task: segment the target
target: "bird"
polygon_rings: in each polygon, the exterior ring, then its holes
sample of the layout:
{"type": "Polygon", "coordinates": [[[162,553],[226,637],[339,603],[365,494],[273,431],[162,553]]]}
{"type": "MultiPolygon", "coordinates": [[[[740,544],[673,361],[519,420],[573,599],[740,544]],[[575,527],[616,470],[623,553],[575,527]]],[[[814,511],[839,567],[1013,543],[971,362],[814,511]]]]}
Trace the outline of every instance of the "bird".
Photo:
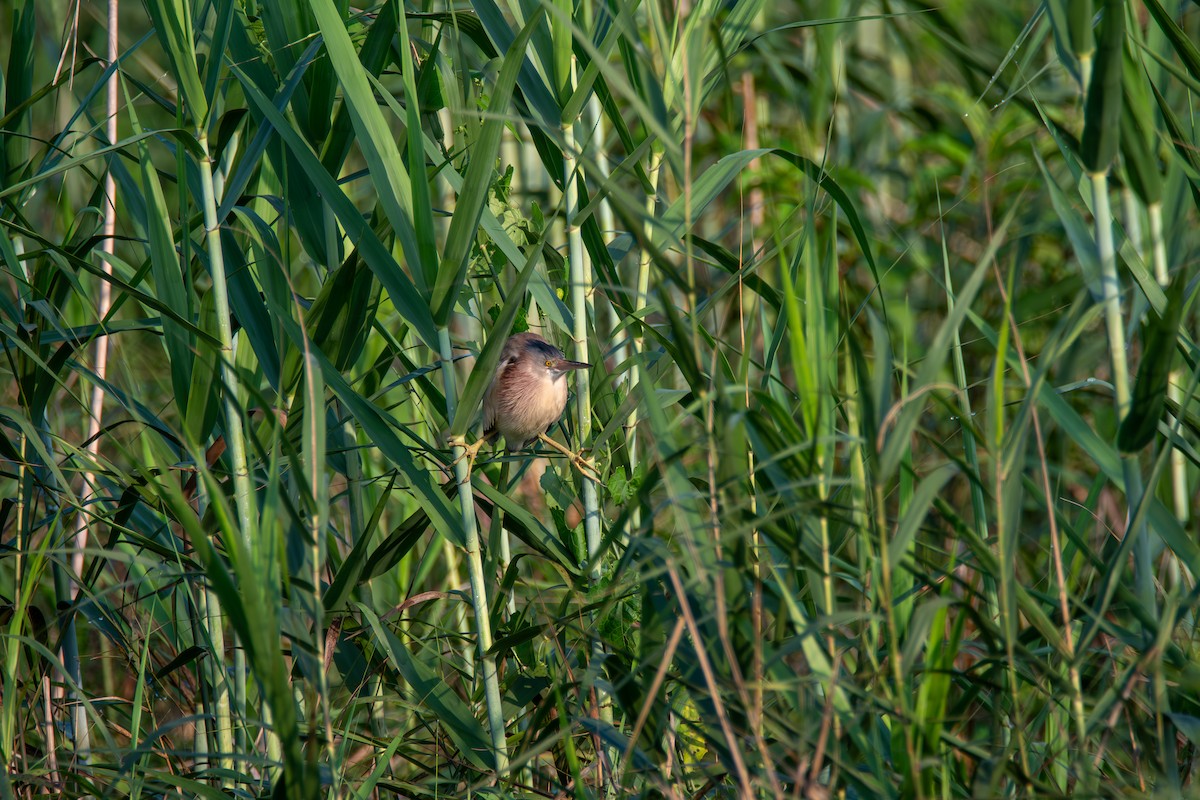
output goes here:
{"type": "Polygon", "coordinates": [[[562,416],[568,398],[567,377],[569,372],[591,368],[591,364],[567,359],[562,351],[535,333],[523,332],[512,335],[504,344],[496,371],[485,395],[483,405],[484,440],[491,442],[503,435],[507,451],[513,451],[526,448],[545,435],[562,416]]]}

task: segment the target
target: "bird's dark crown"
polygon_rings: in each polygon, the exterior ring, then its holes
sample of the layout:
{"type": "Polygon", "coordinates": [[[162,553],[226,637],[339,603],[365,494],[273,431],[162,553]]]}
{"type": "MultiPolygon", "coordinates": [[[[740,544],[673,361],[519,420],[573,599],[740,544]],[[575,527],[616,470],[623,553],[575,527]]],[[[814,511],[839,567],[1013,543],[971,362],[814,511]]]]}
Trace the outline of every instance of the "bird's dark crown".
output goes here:
{"type": "Polygon", "coordinates": [[[563,352],[556,347],[541,339],[530,339],[527,343],[527,351],[532,357],[559,360],[565,357],[563,352]]]}

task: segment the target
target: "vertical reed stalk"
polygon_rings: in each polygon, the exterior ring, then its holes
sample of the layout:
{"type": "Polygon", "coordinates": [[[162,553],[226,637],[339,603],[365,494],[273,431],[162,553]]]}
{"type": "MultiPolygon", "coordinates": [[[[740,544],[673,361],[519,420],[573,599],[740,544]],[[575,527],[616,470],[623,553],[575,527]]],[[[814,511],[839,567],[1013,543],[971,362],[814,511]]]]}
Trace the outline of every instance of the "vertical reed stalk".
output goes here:
{"type": "MultiPolygon", "coordinates": [[[[469,643],[472,633],[464,603],[454,603],[454,610],[455,629],[463,639],[464,643],[462,647],[463,665],[464,674],[471,678],[475,678],[475,659],[472,655],[473,646],[469,643]]],[[[461,563],[459,551],[452,542],[443,538],[443,557],[446,563],[446,579],[449,585],[457,588],[462,586],[461,563]]]]}
{"type": "MultiPolygon", "coordinates": [[[[641,357],[645,350],[645,338],[642,328],[648,303],[649,286],[652,264],[651,253],[645,248],[640,248],[634,299],[634,321],[631,331],[633,350],[635,357],[630,369],[629,392],[632,396],[636,392],[641,381],[641,371],[644,363],[641,357]]],[[[664,151],[662,144],[654,142],[651,146],[646,172],[650,185],[650,190],[645,197],[644,210],[643,234],[647,239],[654,235],[654,221],[657,209],[657,190],[664,151]]],[[[634,404],[625,423],[630,469],[637,469],[639,455],[637,432],[639,415],[638,405],[634,404]]],[[[631,514],[629,526],[631,531],[637,530],[641,523],[640,508],[635,508],[631,514]]]]}
{"type": "MultiPolygon", "coordinates": [[[[36,582],[33,578],[30,559],[26,555],[30,540],[29,533],[26,529],[30,517],[26,499],[29,480],[28,453],[28,440],[23,430],[18,436],[17,450],[20,457],[16,466],[17,498],[15,508],[14,584],[18,589],[14,612],[6,628],[7,640],[14,641],[22,633],[27,617],[27,610],[36,582]]],[[[19,704],[11,702],[0,703],[0,755],[5,765],[11,763],[17,749],[16,727],[19,704]]],[[[7,645],[3,650],[4,662],[3,689],[5,697],[16,697],[17,687],[22,648],[7,645]]]]}
{"type": "MultiPolygon", "coordinates": [[[[1122,423],[1131,408],[1132,400],[1113,233],[1113,223],[1108,190],[1108,173],[1119,151],[1123,99],[1122,73],[1126,34],[1126,3],[1122,0],[1105,0],[1095,66],[1091,83],[1086,86],[1083,134],[1080,145],[1080,157],[1091,186],[1095,232],[1100,268],[1101,293],[1107,331],[1117,421],[1122,423]]],[[[1136,595],[1147,613],[1157,618],[1149,536],[1144,514],[1137,514],[1143,499],[1142,475],[1136,455],[1123,455],[1121,461],[1127,505],[1128,537],[1132,537],[1136,595]]],[[[1090,8],[1090,0],[1081,2],[1090,8]]]]}
{"type": "MultiPolygon", "coordinates": [[[[1170,282],[1162,217],[1163,207],[1161,202],[1153,202],[1146,207],[1149,224],[1150,252],[1155,276],[1160,285],[1166,287],[1170,282]]],[[[1186,523],[1190,517],[1190,492],[1187,475],[1187,458],[1180,448],[1173,447],[1170,458],[1173,509],[1177,519],[1182,523],[1186,523]]],[[[1182,404],[1184,399],[1183,384],[1185,379],[1181,369],[1177,368],[1170,373],[1168,395],[1173,402],[1182,404]]],[[[1173,564],[1178,564],[1178,559],[1172,559],[1173,564]]]]}
{"type": "MultiPolygon", "coordinates": [[[[74,608],[71,599],[75,573],[68,574],[69,566],[61,565],[57,560],[51,565],[59,616],[63,619],[61,653],[64,672],[69,676],[71,685],[65,690],[70,701],[71,734],[75,750],[74,757],[84,764],[89,763],[91,756],[90,731],[83,696],[83,685],[74,608]]],[[[57,524],[51,530],[58,534],[57,524]]]]}
{"type": "MultiPolygon", "coordinates": [[[[1020,756],[1023,769],[1027,769],[1027,750],[1025,746],[1019,688],[1020,684],[1016,658],[1016,641],[1019,622],[1017,614],[1015,564],[1011,557],[1015,552],[1015,522],[1010,520],[1009,506],[1005,501],[1004,487],[1010,478],[1010,472],[1003,459],[996,457],[993,461],[995,507],[996,549],[999,575],[998,588],[998,626],[1001,631],[1005,650],[1006,670],[1003,674],[1004,686],[1008,693],[1011,706],[1011,723],[1003,727],[1000,734],[1004,747],[1010,747],[1013,740],[1020,756]]],[[[1004,411],[1006,391],[1007,357],[1009,345],[1010,326],[1001,325],[996,350],[999,355],[993,366],[991,379],[992,435],[992,451],[997,454],[1004,454],[1006,434],[1004,411]]],[[[1014,274],[1010,270],[1008,290],[1005,294],[1005,318],[1009,318],[1013,294],[1011,282],[1014,274]]]]}
{"type": "MultiPolygon", "coordinates": [[[[482,673],[487,719],[498,777],[503,776],[509,765],[505,726],[495,657],[490,652],[493,642],[485,575],[471,481],[471,464],[459,439],[454,441],[452,448],[456,484],[459,501],[473,610],[475,618],[478,655],[477,669],[482,673]]],[[[449,329],[444,326],[439,329],[439,344],[447,419],[454,419],[457,394],[452,348],[449,329]]]]}
{"type": "Polygon", "coordinates": [[[49,672],[42,675],[40,695],[42,700],[41,717],[47,762],[47,776],[51,791],[61,790],[62,786],[61,779],[58,769],[57,754],[55,739],[56,726],[52,708],[52,692],[49,672]]]}
{"type": "MultiPolygon", "coordinates": [[[[209,648],[208,675],[212,693],[210,700],[215,710],[215,729],[209,732],[215,739],[215,762],[209,762],[223,770],[232,769],[233,743],[229,684],[226,673],[224,622],[221,606],[216,593],[206,585],[202,590],[202,628],[208,636],[205,646],[209,648]]],[[[233,784],[228,777],[222,777],[218,782],[223,788],[228,788],[233,784]]]]}
{"type": "MultiPolygon", "coordinates": [[[[1081,676],[1077,661],[1072,618],[1068,594],[1066,573],[1062,555],[1062,548],[1053,500],[1054,494],[1051,484],[1045,438],[1042,431],[1038,406],[1034,404],[1030,412],[1039,460],[1042,493],[1049,507],[1048,524],[1050,539],[1050,555],[1053,565],[1063,632],[1063,642],[1070,695],[1070,716],[1081,748],[1086,739],[1087,729],[1084,709],[1081,676]]],[[[1035,383],[1029,369],[1029,361],[1019,334],[1019,329],[1016,318],[1011,314],[1010,289],[1002,289],[1006,311],[1005,320],[1012,333],[1013,344],[1020,364],[1024,387],[1027,392],[1036,391],[1035,383]]],[[[961,352],[956,352],[956,358],[961,360],[961,352]]],[[[970,435],[964,430],[964,436],[970,435]]]]}
{"type": "MultiPolygon", "coordinates": [[[[573,359],[585,362],[589,360],[588,320],[594,317],[591,265],[583,243],[582,230],[577,219],[579,212],[579,181],[583,180],[582,166],[578,158],[578,142],[576,134],[576,119],[563,121],[563,147],[565,221],[569,258],[571,307],[573,318],[573,359]]],[[[602,578],[600,551],[602,539],[598,485],[586,476],[580,476],[581,494],[589,576],[593,586],[598,588],[602,578]]],[[[592,435],[592,419],[590,377],[588,369],[575,372],[576,388],[576,410],[579,448],[581,452],[590,447],[592,435]]],[[[611,725],[613,718],[611,701],[606,692],[597,689],[600,719],[611,725]]],[[[603,657],[603,645],[599,637],[592,637],[592,659],[597,660],[603,657]]],[[[571,55],[569,87],[576,86],[576,58],[571,55]]],[[[611,795],[616,788],[612,781],[605,780],[606,794],[611,795]]],[[[611,763],[616,751],[610,747],[608,757],[611,763]]]]}
{"type": "Polygon", "coordinates": [[[1152,202],[1146,208],[1150,232],[1150,253],[1156,280],[1164,287],[1170,283],[1170,278],[1167,261],[1166,246],[1164,237],[1162,213],[1163,207],[1161,202],[1152,202]]]}
{"type": "MultiPolygon", "coordinates": [[[[217,216],[218,203],[213,182],[213,160],[209,147],[207,132],[202,129],[198,132],[198,142],[202,156],[199,162],[205,235],[220,347],[223,405],[225,421],[225,437],[233,472],[234,496],[240,536],[247,552],[254,552],[257,527],[257,509],[247,460],[242,415],[237,396],[239,381],[236,369],[236,351],[233,339],[227,282],[217,216]]],[[[214,688],[219,692],[216,713],[218,748],[223,763],[233,751],[233,741],[228,692],[223,688],[227,685],[223,678],[214,688]]],[[[210,599],[208,621],[218,626],[208,630],[215,647],[221,650],[213,655],[223,662],[224,638],[217,598],[214,594],[210,599]]]]}
{"type": "MultiPolygon", "coordinates": [[[[1089,172],[1093,196],[1093,210],[1101,273],[1102,299],[1109,344],[1112,379],[1114,387],[1117,419],[1123,420],[1133,404],[1129,377],[1123,316],[1121,307],[1119,278],[1117,274],[1107,176],[1106,172],[1089,172]]],[[[1136,456],[1126,455],[1121,458],[1128,510],[1127,520],[1133,527],[1125,535],[1135,537],[1134,554],[1135,592],[1147,611],[1157,614],[1151,559],[1151,547],[1144,514],[1133,516],[1143,499],[1142,475],[1136,456]]]]}
{"type": "MultiPolygon", "coordinates": [[[[101,249],[110,256],[115,252],[116,230],[116,186],[112,169],[106,171],[104,185],[104,214],[101,249]]],[[[91,388],[90,412],[85,442],[89,458],[94,462],[99,452],[99,435],[102,423],[104,392],[98,383],[91,388]]],[[[109,144],[116,143],[118,136],[118,76],[115,71],[110,77],[106,89],[106,139],[109,144]]],[[[84,555],[89,535],[89,513],[82,509],[73,542],[72,571],[77,576],[83,575],[84,555]]],[[[118,61],[119,0],[109,0],[107,6],[107,59],[110,66],[118,61]]],[[[96,338],[94,354],[94,371],[101,380],[106,379],[109,350],[109,339],[105,334],[96,338]]],[[[111,284],[103,278],[98,285],[97,318],[101,323],[107,318],[111,305],[111,284]]],[[[84,473],[81,497],[85,504],[96,476],[89,469],[84,473]]],[[[101,269],[105,276],[113,274],[110,261],[102,260],[101,269]]],[[[78,585],[72,585],[72,598],[78,594],[78,585]]]]}
{"type": "Polygon", "coordinates": [[[198,136],[202,157],[199,164],[206,240],[221,350],[221,366],[226,440],[233,470],[235,506],[242,540],[248,551],[253,551],[257,524],[257,512],[247,459],[242,412],[238,404],[237,388],[240,383],[235,366],[236,353],[233,339],[227,282],[217,216],[217,200],[215,196],[212,169],[214,162],[210,153],[207,132],[201,131],[198,136]]]}
{"type": "MultiPolygon", "coordinates": [[[[757,523],[750,533],[752,553],[753,595],[751,601],[752,660],[750,721],[756,728],[761,725],[764,698],[763,625],[763,584],[761,564],[761,537],[757,523]]],[[[748,174],[754,182],[748,193],[748,216],[744,211],[738,221],[749,217],[750,261],[757,260],[762,247],[760,236],[765,220],[763,190],[754,177],[761,166],[760,160],[756,159],[749,164],[748,174]]],[[[742,77],[744,146],[749,150],[757,150],[759,146],[758,121],[758,101],[753,72],[747,71],[742,77]]],[[[739,255],[738,291],[737,296],[739,351],[744,359],[748,360],[745,316],[748,304],[754,310],[754,294],[745,295],[742,274],[746,260],[744,253],[739,255]]],[[[754,451],[749,445],[746,450],[749,511],[751,519],[757,519],[759,513],[754,451]]],[[[744,386],[743,402],[747,415],[752,409],[748,366],[747,379],[744,386]]],[[[853,404],[848,404],[849,428],[853,429],[853,404]]],[[[739,245],[744,246],[746,235],[739,235],[739,245]]]]}
{"type": "MultiPolygon", "coordinates": [[[[67,587],[71,600],[77,598],[84,567],[84,554],[88,543],[90,511],[81,504],[71,545],[72,551],[70,562],[72,579],[67,587]]],[[[92,386],[85,443],[90,465],[98,458],[103,409],[104,392],[99,383],[92,386]]],[[[113,173],[110,168],[105,174],[104,195],[105,199],[101,250],[110,255],[114,254],[116,229],[116,188],[113,173]]],[[[83,703],[77,703],[73,708],[73,727],[77,759],[85,765],[90,759],[90,731],[83,703]]],[[[106,137],[109,144],[117,142],[118,77],[115,71],[109,78],[106,88],[106,137]]],[[[119,0],[109,0],[107,6],[107,61],[113,66],[118,60],[119,0]]],[[[109,338],[102,333],[96,337],[94,355],[94,372],[103,381],[107,374],[109,338]]],[[[111,304],[111,285],[107,279],[101,279],[98,288],[97,318],[101,323],[107,317],[111,304]]],[[[85,505],[92,494],[90,488],[95,482],[95,475],[89,468],[84,473],[80,497],[85,505]]],[[[102,260],[101,269],[106,277],[113,273],[110,261],[102,260]]],[[[76,664],[66,666],[81,676],[81,672],[76,664]]],[[[64,648],[63,657],[67,661],[67,652],[64,648]]]]}
{"type": "Polygon", "coordinates": [[[1070,45],[1079,65],[1082,94],[1086,97],[1091,83],[1094,57],[1096,48],[1093,28],[1094,0],[1066,0],[1067,20],[1070,45]]]}
{"type": "MultiPolygon", "coordinates": [[[[302,450],[307,488],[312,504],[308,520],[308,543],[312,588],[312,646],[315,654],[316,692],[313,714],[319,721],[329,764],[337,763],[330,711],[326,642],[325,610],[322,600],[322,575],[326,560],[325,531],[329,513],[329,488],[325,473],[325,463],[328,452],[326,445],[325,392],[320,364],[311,351],[309,342],[305,339],[303,377],[305,397],[303,419],[302,450]]],[[[335,770],[332,776],[336,795],[343,772],[335,770]]]]}
{"type": "MultiPolygon", "coordinates": [[[[577,156],[578,151],[574,120],[563,125],[564,146],[565,204],[565,217],[570,269],[570,293],[573,318],[573,359],[587,362],[589,355],[587,323],[592,314],[592,288],[590,262],[583,244],[582,231],[577,221],[579,210],[578,181],[583,179],[577,156]]],[[[597,556],[601,543],[599,507],[597,485],[590,480],[581,480],[585,532],[590,573],[594,583],[600,579],[601,566],[597,556]]],[[[590,377],[587,370],[578,370],[576,374],[576,405],[579,443],[582,451],[591,443],[591,406],[590,377]]]]}
{"type": "MultiPolygon", "coordinates": [[[[587,103],[588,119],[591,124],[591,150],[595,158],[598,181],[602,183],[608,180],[610,173],[609,161],[605,144],[606,126],[599,97],[593,93],[587,103]]],[[[601,233],[607,245],[607,238],[615,229],[615,218],[611,203],[606,199],[602,199],[597,214],[601,233]]],[[[617,365],[623,364],[628,356],[629,331],[625,331],[612,342],[612,360],[617,365]]],[[[605,302],[604,307],[610,341],[617,329],[620,321],[616,310],[612,303],[605,302]]],[[[608,287],[618,291],[621,287],[608,287]]],[[[601,356],[609,355],[602,351],[601,356]]]]}

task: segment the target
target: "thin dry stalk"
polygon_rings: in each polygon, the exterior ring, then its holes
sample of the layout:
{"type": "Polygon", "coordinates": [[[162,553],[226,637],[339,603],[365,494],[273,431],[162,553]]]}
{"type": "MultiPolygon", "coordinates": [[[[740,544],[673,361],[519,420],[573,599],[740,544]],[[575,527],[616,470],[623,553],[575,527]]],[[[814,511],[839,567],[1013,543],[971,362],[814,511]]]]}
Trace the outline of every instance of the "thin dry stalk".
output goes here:
{"type": "Polygon", "coordinates": [[[728,713],[722,700],[714,672],[679,575],[673,564],[669,564],[667,571],[679,602],[681,614],[688,628],[702,673],[709,691],[710,697],[733,762],[733,770],[739,785],[739,796],[745,800],[752,800],[754,796],[747,768],[741,753],[740,744],[733,730],[728,713]]]}
{"type": "Polygon", "coordinates": [[[623,786],[625,777],[633,750],[654,705],[654,701],[665,680],[666,675],[683,633],[685,624],[683,619],[678,618],[661,657],[660,663],[630,735],[621,763],[621,767],[615,782],[618,787],[623,786]]]}
{"type": "MultiPolygon", "coordinates": [[[[1081,748],[1086,741],[1086,720],[1083,707],[1081,677],[1076,659],[1070,608],[1063,562],[1061,541],[1054,509],[1053,492],[1050,479],[1049,465],[1037,402],[1030,401],[1031,416],[1038,453],[1042,489],[1049,512],[1047,516],[1051,543],[1051,556],[1053,563],[1060,611],[1062,618],[1065,653],[1068,663],[1068,676],[1071,688],[1072,719],[1075,725],[1081,748]]],[[[997,267],[993,265],[1000,294],[1008,313],[1006,317],[1012,333],[1012,342],[1018,358],[1026,391],[1032,391],[1034,387],[1018,324],[1012,313],[1006,288],[997,267]]]]}
{"type": "Polygon", "coordinates": [[[55,725],[52,706],[52,693],[49,673],[42,675],[42,692],[43,704],[44,745],[46,749],[49,786],[44,787],[43,792],[48,794],[52,787],[56,788],[61,786],[61,780],[58,770],[57,753],[55,741],[55,725]]]}

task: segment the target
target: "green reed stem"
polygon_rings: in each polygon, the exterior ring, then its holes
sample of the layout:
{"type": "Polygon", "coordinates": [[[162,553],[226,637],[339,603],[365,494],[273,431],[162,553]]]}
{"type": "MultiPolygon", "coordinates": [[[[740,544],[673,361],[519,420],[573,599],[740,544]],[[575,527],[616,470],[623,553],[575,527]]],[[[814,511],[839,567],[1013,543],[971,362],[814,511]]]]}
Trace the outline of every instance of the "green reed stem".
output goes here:
{"type": "MultiPolygon", "coordinates": [[[[461,444],[455,444],[452,449],[456,484],[459,500],[472,601],[475,620],[478,658],[477,672],[483,679],[486,712],[497,773],[501,775],[507,771],[509,763],[504,720],[496,661],[490,651],[493,643],[486,581],[471,481],[471,463],[464,457],[465,449],[461,444]]],[[[439,345],[446,402],[447,419],[454,419],[457,393],[449,328],[443,327],[439,329],[439,345]]]]}
{"type": "MultiPolygon", "coordinates": [[[[1107,172],[1089,173],[1093,195],[1093,211],[1101,274],[1102,298],[1109,344],[1112,377],[1115,393],[1115,404],[1118,420],[1122,420],[1129,412],[1132,402],[1120,292],[1112,227],[1112,219],[1108,194],[1107,172]]],[[[1127,455],[1122,457],[1122,466],[1127,502],[1133,527],[1125,535],[1135,537],[1134,552],[1135,587],[1137,596],[1147,610],[1156,614],[1154,582],[1151,570],[1151,546],[1143,514],[1136,520],[1132,512],[1140,506],[1143,498],[1142,476],[1136,456],[1127,455]]]]}
{"type": "MultiPolygon", "coordinates": [[[[240,536],[247,552],[253,552],[256,539],[257,512],[246,452],[242,414],[237,397],[238,379],[226,274],[217,216],[218,201],[215,192],[213,178],[214,160],[210,151],[207,132],[202,130],[197,134],[202,156],[199,162],[205,235],[217,322],[223,389],[222,393],[225,422],[225,436],[233,473],[234,496],[240,536]]],[[[222,766],[226,766],[227,755],[233,753],[233,734],[229,708],[228,692],[223,689],[226,685],[223,674],[215,687],[219,692],[216,711],[217,739],[222,766]]],[[[221,623],[222,616],[215,593],[209,597],[207,624],[217,624],[216,629],[208,629],[214,644],[222,648],[219,661],[223,661],[224,638],[221,623]]]]}

